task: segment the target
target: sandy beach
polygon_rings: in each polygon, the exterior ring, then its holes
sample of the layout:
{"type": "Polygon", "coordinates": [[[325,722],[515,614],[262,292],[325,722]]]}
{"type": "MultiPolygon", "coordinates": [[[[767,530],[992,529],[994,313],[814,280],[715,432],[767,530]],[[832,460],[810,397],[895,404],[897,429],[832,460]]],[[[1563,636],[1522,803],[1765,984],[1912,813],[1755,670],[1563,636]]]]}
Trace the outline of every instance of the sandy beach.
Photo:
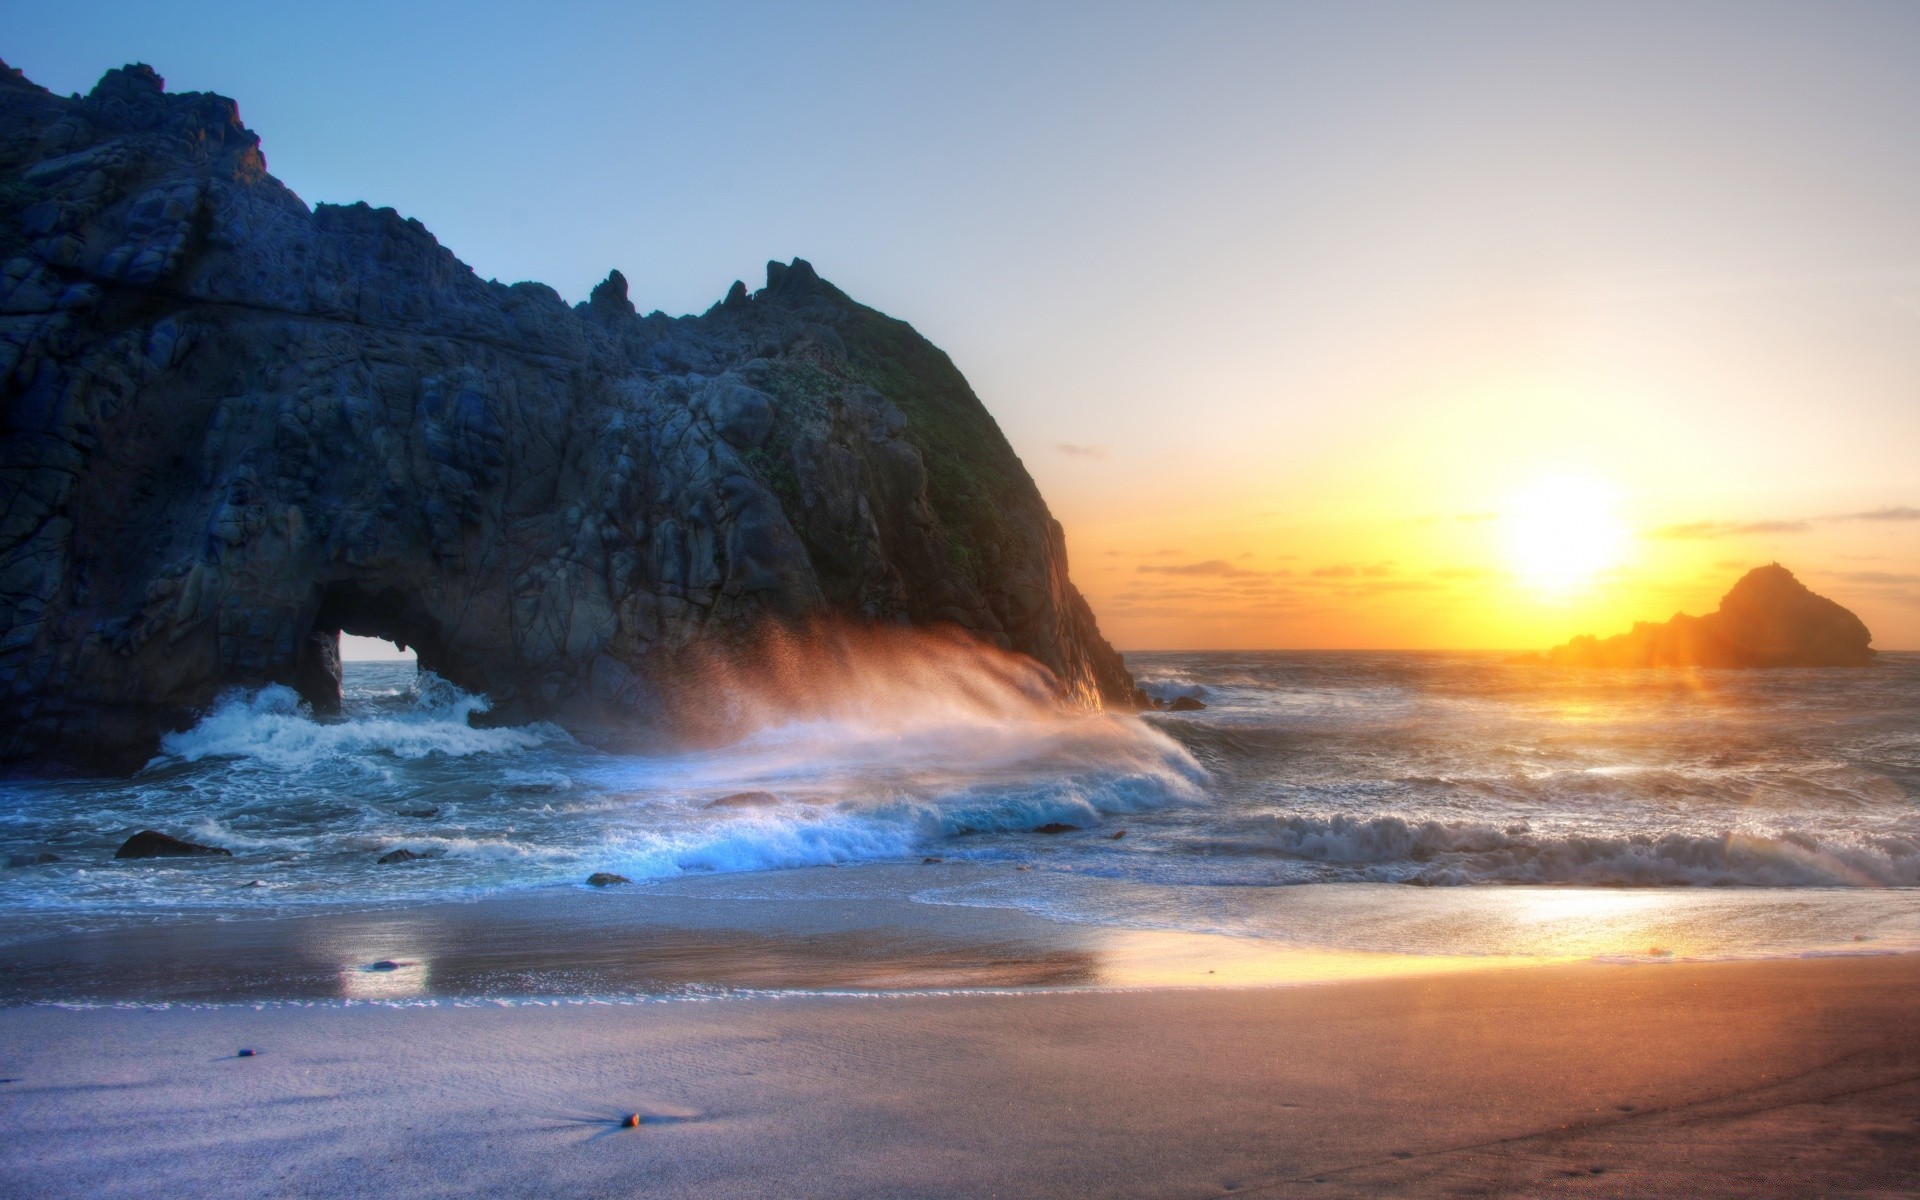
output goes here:
{"type": "Polygon", "coordinates": [[[623,1003],[14,1008],[0,1010],[0,1190],[9,1196],[811,1196],[1908,1195],[1920,1180],[1920,956],[1886,956],[1739,963],[1573,964],[1296,986],[757,996],[623,1003]]]}

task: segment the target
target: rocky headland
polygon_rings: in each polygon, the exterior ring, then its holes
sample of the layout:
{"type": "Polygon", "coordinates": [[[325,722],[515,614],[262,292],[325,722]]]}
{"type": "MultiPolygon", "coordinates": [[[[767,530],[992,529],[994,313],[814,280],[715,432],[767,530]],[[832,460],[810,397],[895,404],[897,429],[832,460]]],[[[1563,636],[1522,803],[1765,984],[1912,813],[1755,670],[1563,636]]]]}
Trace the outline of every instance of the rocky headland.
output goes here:
{"type": "Polygon", "coordinates": [[[1069,578],[1063,534],[1018,458],[949,358],[906,324],[854,302],[801,260],[769,264],[762,289],[738,283],[702,316],[640,315],[616,270],[576,307],[542,284],[482,281],[416,221],[367,204],[309,206],[274,178],[233,101],[206,93],[170,94],[148,66],[111,70],[86,97],[58,97],[0,64],[0,763],[124,771],[228,687],[286,683],[322,710],[340,701],[339,632],[387,638],[416,649],[422,667],[494,700],[496,719],[555,718],[581,732],[648,728],[670,706],[675,664],[685,651],[749,640],[768,621],[949,625],[1045,664],[1069,699],[1132,707],[1145,701],[1069,578]]]}
{"type": "Polygon", "coordinates": [[[1679,613],[1665,623],[1638,622],[1630,632],[1609,638],[1578,637],[1533,659],[1558,665],[1612,667],[1697,666],[1747,668],[1796,667],[1862,667],[1872,663],[1871,634],[1860,618],[1839,604],[1812,592],[1785,567],[1775,563],[1748,571],[1723,598],[1717,611],[1699,617],[1679,613]]]}

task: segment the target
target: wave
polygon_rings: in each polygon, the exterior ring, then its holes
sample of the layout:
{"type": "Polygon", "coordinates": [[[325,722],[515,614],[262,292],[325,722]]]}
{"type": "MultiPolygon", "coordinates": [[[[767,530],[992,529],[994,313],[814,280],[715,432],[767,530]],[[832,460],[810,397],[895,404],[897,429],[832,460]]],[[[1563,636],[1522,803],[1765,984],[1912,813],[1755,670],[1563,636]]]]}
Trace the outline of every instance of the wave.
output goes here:
{"type": "Polygon", "coordinates": [[[1487,883],[1542,883],[1614,886],[1743,886],[1776,887],[1833,886],[1920,887],[1920,836],[1902,833],[1821,838],[1796,831],[1729,830],[1716,833],[1559,833],[1534,831],[1530,826],[1339,815],[1273,817],[1236,838],[1211,842],[1207,849],[1220,854],[1267,854],[1326,865],[1351,878],[1441,886],[1487,883]]]}
{"type": "Polygon", "coordinates": [[[404,708],[334,720],[316,720],[292,689],[279,685],[225,693],[205,716],[188,730],[164,736],[156,765],[165,760],[191,763],[210,758],[248,759],[267,766],[293,770],[354,756],[384,754],[411,760],[438,754],[451,757],[518,752],[566,737],[552,726],[475,728],[468,719],[489,710],[487,698],[465,692],[428,672],[421,673],[404,708]]]}
{"type": "Polygon", "coordinates": [[[1213,695],[1203,684],[1181,680],[1169,679],[1154,680],[1144,679],[1137,682],[1139,686],[1156,703],[1166,704],[1180,698],[1188,698],[1207,702],[1213,695]]]}

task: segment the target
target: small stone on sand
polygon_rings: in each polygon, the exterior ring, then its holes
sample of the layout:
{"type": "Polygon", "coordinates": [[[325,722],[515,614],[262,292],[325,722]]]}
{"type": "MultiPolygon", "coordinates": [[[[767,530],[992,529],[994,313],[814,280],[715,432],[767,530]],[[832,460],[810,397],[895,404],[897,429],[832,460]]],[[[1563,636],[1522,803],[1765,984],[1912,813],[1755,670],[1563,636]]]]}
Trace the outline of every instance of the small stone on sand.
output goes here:
{"type": "Polygon", "coordinates": [[[936,864],[944,862],[943,858],[935,856],[927,856],[922,858],[923,864],[936,864]]]}
{"type": "Polygon", "coordinates": [[[632,883],[629,878],[615,873],[607,872],[596,872],[589,876],[586,881],[590,886],[603,887],[632,883]]]}
{"type": "Polygon", "coordinates": [[[250,1048],[241,1048],[236,1053],[236,1057],[246,1058],[256,1056],[257,1051],[250,1048]]]}
{"type": "Polygon", "coordinates": [[[640,1115],[636,1113],[626,1115],[621,1122],[621,1128],[638,1128],[642,1123],[642,1119],[640,1115]]]}
{"type": "Polygon", "coordinates": [[[1110,835],[1110,840],[1120,840],[1127,836],[1127,829],[1121,829],[1110,835]]]}

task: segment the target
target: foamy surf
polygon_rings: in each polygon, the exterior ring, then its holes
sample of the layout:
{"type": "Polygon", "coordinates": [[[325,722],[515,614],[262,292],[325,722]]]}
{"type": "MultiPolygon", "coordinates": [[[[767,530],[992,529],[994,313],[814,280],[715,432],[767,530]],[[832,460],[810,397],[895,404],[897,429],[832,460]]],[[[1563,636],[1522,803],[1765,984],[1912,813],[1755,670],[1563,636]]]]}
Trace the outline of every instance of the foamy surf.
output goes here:
{"type": "Polygon", "coordinates": [[[403,690],[387,690],[406,703],[382,708],[335,720],[316,719],[291,688],[276,685],[227,693],[190,729],[163,737],[161,759],[191,763],[210,758],[244,759],[283,770],[295,770],[344,757],[381,754],[410,759],[439,755],[510,754],[566,737],[556,727],[541,725],[519,728],[475,728],[470,719],[491,709],[486,698],[465,692],[429,672],[422,672],[403,690]]]}
{"type": "Polygon", "coordinates": [[[19,840],[68,850],[50,870],[0,875],[0,895],[24,907],[93,909],[393,902],[578,882],[597,871],[642,881],[693,873],[744,872],[942,856],[1004,858],[1037,829],[1092,831],[1120,816],[1204,801],[1204,772],[1178,742],[1131,716],[1092,712],[1056,700],[1046,673],[1025,660],[948,639],[889,632],[872,647],[838,645],[838,657],[746,677],[711,671],[704,690],[734,740],[679,753],[624,755],[595,751],[550,726],[476,727],[487,700],[396,664],[351,664],[343,715],[317,718],[285,687],[224,695],[194,727],[166,738],[161,755],[132,780],[19,785],[9,790],[19,840]],[[113,864],[111,848],[135,828],[159,828],[234,851],[233,872],[179,862],[113,864]]]}
{"type": "Polygon", "coordinates": [[[564,885],[607,871],[642,884],[720,877],[751,881],[788,868],[905,864],[1002,870],[1021,896],[1040,886],[1060,913],[1122,919],[1090,899],[1109,885],[1151,889],[1154,928],[1209,930],[1224,891],[1330,883],[1426,885],[1408,896],[1489,884],[1563,887],[1876,891],[1920,887],[1920,657],[1896,654],[1864,672],[1556,674],[1469,655],[1144,655],[1134,662],[1150,692],[1201,697],[1204,711],[1136,716],[1085,711],[1056,701],[1038,667],[963,643],[893,634],[880,648],[787,646],[766,671],[718,662],[704,682],[705,739],[680,753],[604,754],[548,726],[480,727],[486,701],[394,664],[351,664],[344,715],[318,720],[281,688],[227,696],[134,779],[0,785],[0,850],[25,857],[51,851],[62,861],[0,871],[0,905],[49,913],[401,903],[564,885]],[[233,860],[114,863],[113,847],[142,827],[233,849],[233,860]]]}

